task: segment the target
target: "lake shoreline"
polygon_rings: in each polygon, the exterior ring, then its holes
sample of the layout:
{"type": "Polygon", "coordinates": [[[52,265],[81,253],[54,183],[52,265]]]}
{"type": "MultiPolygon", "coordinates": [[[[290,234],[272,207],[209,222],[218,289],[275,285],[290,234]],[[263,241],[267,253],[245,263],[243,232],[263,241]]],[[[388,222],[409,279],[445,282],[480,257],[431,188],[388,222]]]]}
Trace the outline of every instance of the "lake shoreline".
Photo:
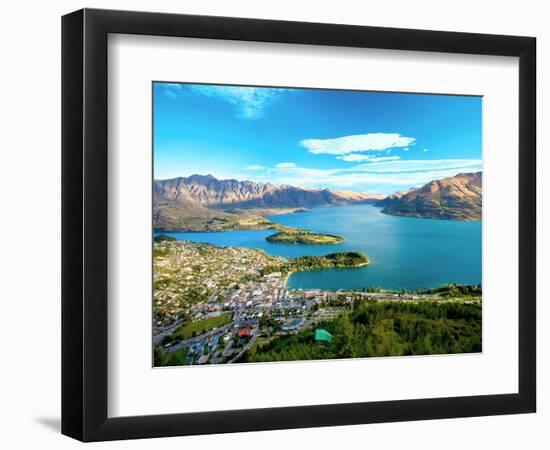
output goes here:
{"type": "MultiPolygon", "coordinates": [[[[344,267],[322,268],[318,268],[306,269],[298,270],[298,269],[287,272],[287,274],[284,280],[284,286],[290,290],[305,290],[300,288],[296,289],[297,288],[289,288],[288,283],[289,279],[293,274],[303,272],[310,272],[332,270],[340,270],[357,269],[368,266],[370,263],[370,261],[367,257],[368,261],[366,263],[362,263],[354,266],[344,267]]],[[[341,289],[323,289],[328,291],[335,292],[339,291],[341,289]]],[[[309,290],[315,290],[319,288],[312,288],[309,290]]]]}
{"type": "Polygon", "coordinates": [[[218,245],[261,249],[271,255],[289,258],[304,256],[322,256],[332,252],[358,251],[369,256],[370,264],[353,270],[324,269],[322,273],[316,270],[293,272],[286,281],[288,288],[344,290],[372,287],[382,287],[393,290],[408,290],[423,289],[450,283],[477,285],[481,282],[481,221],[451,221],[394,216],[381,213],[382,208],[369,204],[364,205],[336,206],[313,208],[309,212],[280,214],[269,218],[282,227],[304,229],[343,237],[346,241],[333,245],[315,245],[270,243],[264,238],[275,233],[274,229],[194,232],[166,232],[179,239],[218,245]]]}

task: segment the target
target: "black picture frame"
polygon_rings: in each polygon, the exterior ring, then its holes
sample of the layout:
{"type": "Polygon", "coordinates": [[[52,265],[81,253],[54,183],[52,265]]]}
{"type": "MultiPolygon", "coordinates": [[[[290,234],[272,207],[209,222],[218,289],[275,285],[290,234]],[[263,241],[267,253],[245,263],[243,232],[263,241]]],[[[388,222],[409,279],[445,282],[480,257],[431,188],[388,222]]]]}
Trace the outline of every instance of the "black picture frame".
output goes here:
{"type": "Polygon", "coordinates": [[[528,37],[447,32],[234,18],[84,9],[62,17],[62,433],[83,441],[93,441],[343,425],[536,412],[536,68],[536,38],[528,37]],[[519,289],[518,293],[519,363],[519,384],[517,393],[445,398],[438,398],[207,412],[108,418],[107,413],[108,387],[107,287],[108,249],[107,212],[107,36],[111,33],[250,41],[489,55],[519,56],[519,289]]]}

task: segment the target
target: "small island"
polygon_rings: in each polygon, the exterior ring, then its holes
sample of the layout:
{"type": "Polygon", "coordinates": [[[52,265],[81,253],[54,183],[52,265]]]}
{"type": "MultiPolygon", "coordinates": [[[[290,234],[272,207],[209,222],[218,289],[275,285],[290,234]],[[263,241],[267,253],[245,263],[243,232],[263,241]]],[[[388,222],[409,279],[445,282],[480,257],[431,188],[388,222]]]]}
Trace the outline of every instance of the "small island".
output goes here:
{"type": "Polygon", "coordinates": [[[288,244],[324,245],[330,245],[342,243],[344,239],[338,236],[295,229],[296,230],[289,230],[281,231],[269,236],[265,240],[271,243],[288,244]]]}

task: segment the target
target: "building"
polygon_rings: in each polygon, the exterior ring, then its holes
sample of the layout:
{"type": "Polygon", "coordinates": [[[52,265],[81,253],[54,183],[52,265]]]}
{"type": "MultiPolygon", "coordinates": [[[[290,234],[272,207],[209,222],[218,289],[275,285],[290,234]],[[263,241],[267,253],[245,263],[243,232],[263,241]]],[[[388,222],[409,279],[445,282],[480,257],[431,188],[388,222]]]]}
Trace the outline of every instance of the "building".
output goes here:
{"type": "Polygon", "coordinates": [[[250,337],[250,328],[246,327],[245,327],[238,330],[237,335],[240,337],[250,337]]]}
{"type": "Polygon", "coordinates": [[[315,340],[317,341],[330,342],[333,340],[333,335],[326,330],[321,328],[317,328],[315,332],[315,340]]]}

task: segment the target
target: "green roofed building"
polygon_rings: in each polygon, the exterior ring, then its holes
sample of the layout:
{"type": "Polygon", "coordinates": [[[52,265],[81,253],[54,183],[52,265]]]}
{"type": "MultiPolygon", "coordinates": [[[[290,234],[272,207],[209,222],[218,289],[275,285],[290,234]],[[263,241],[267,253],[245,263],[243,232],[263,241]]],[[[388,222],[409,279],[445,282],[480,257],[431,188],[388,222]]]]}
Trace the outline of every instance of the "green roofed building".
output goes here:
{"type": "Polygon", "coordinates": [[[320,341],[331,342],[333,338],[332,334],[328,332],[328,331],[324,329],[318,328],[315,332],[315,339],[316,341],[320,341]]]}

